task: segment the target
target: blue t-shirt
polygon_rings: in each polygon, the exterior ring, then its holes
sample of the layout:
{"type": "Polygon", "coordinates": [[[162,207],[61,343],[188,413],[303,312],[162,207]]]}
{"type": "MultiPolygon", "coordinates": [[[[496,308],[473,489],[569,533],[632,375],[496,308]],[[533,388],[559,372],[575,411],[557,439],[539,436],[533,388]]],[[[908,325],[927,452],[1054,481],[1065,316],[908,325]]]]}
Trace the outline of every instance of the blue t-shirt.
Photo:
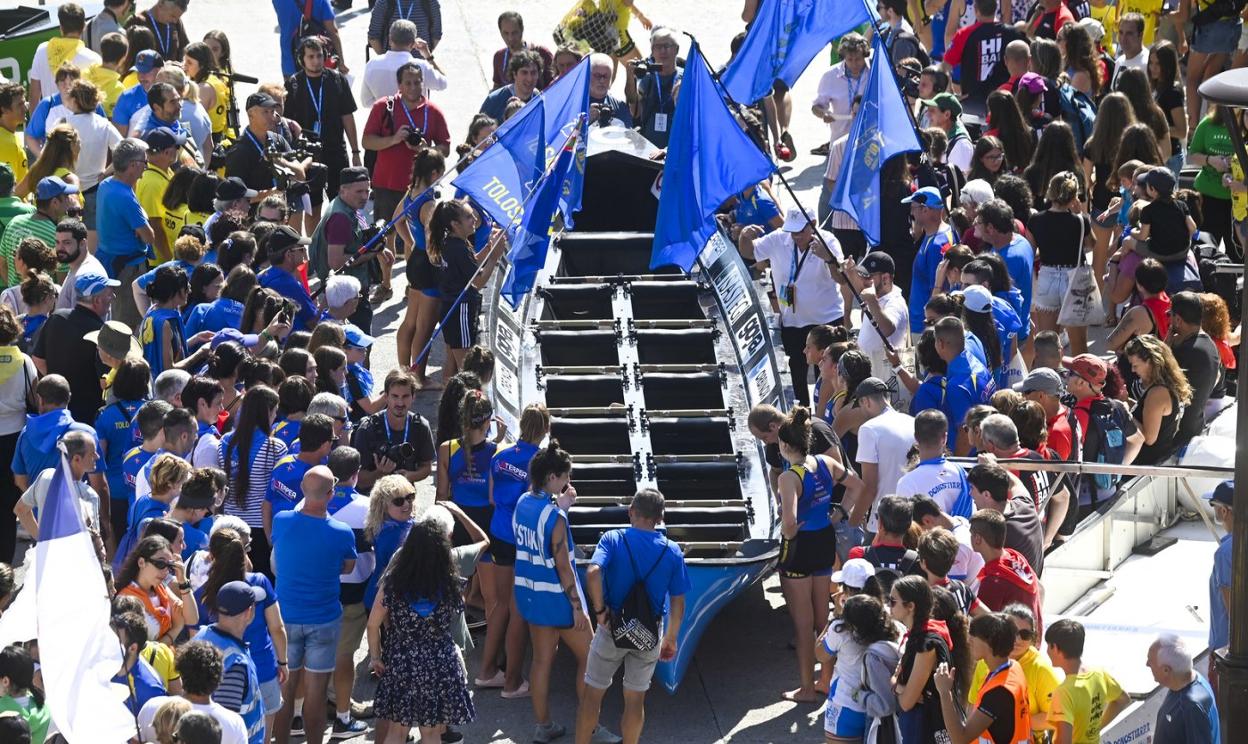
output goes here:
{"type": "Polygon", "coordinates": [[[208,533],[211,529],[211,520],[202,520],[204,529],[188,523],[182,523],[185,547],[181,554],[182,560],[187,561],[196,551],[208,549],[210,539],[208,533]]]}
{"type": "MultiPolygon", "coordinates": [[[[289,77],[297,71],[292,51],[294,36],[297,33],[302,20],[305,3],[301,0],[273,0],[273,5],[278,19],[279,29],[279,42],[283,77],[289,77]]],[[[334,19],[335,15],[329,0],[311,0],[311,20],[321,25],[325,21],[334,19]]]]}
{"type": "Polygon", "coordinates": [[[228,328],[240,328],[244,307],[242,303],[232,299],[222,297],[209,303],[202,303],[194,307],[187,316],[185,327],[188,338],[204,330],[211,330],[215,332],[228,328]]]}
{"type": "Polygon", "coordinates": [[[943,375],[929,373],[916,390],[910,404],[910,414],[915,417],[922,411],[932,409],[941,409],[945,394],[946,381],[943,375]]]}
{"type": "Polygon", "coordinates": [[[141,84],[136,85],[124,91],[118,98],[113,111],[112,122],[119,127],[129,127],[132,116],[142,108],[148,106],[148,94],[141,84]]]}
{"type": "MultiPolygon", "coordinates": [[[[133,504],[135,499],[138,475],[155,456],[157,451],[148,452],[137,445],[129,449],[124,456],[122,462],[123,484],[123,490],[115,493],[125,493],[124,498],[128,503],[133,504]]],[[[111,497],[116,500],[122,499],[115,495],[111,497]]]]}
{"type": "Polygon", "coordinates": [[[1032,300],[1033,282],[1034,250],[1026,238],[1019,234],[1015,234],[1011,242],[997,252],[1003,259],[1013,282],[1014,287],[1021,292],[1023,301],[1018,313],[1021,318],[1029,318],[1032,300]]]}
{"type": "MultiPolygon", "coordinates": [[[[279,600],[271,581],[264,574],[248,572],[243,580],[251,586],[261,588],[265,593],[265,598],[257,602],[255,616],[244,632],[243,639],[248,645],[248,649],[256,668],[258,681],[264,683],[277,677],[277,661],[264,612],[279,600]]],[[[195,591],[194,596],[199,608],[200,625],[204,626],[217,622],[217,615],[203,605],[203,587],[195,591]]]]}
{"type": "MultiPolygon", "coordinates": [[[[25,127],[24,134],[35,139],[41,144],[46,143],[47,129],[47,120],[52,108],[62,104],[63,100],[59,91],[50,96],[42,98],[35,106],[25,127]]],[[[95,113],[102,117],[107,117],[102,105],[97,105],[95,113]]]]}
{"type": "Polygon", "coordinates": [[[947,248],[955,243],[952,229],[943,225],[937,232],[922,239],[919,249],[914,260],[908,307],[911,333],[919,334],[924,330],[925,306],[932,295],[938,266],[947,248]]]}
{"type": "Polygon", "coordinates": [[[491,469],[491,461],[496,450],[497,444],[488,440],[480,443],[468,453],[462,446],[463,440],[455,439],[450,441],[448,448],[450,457],[447,469],[451,499],[458,505],[464,507],[483,507],[489,505],[488,480],[491,469]],[[471,458],[472,472],[467,469],[471,458]]]}
{"type": "Polygon", "coordinates": [[[260,272],[257,278],[260,286],[274,291],[286,298],[298,303],[299,309],[293,323],[295,329],[310,329],[315,326],[319,313],[315,303],[298,278],[292,274],[276,267],[271,266],[260,272]]]}
{"type": "Polygon", "coordinates": [[[1210,625],[1208,647],[1215,650],[1229,645],[1229,614],[1220,587],[1232,587],[1232,535],[1228,534],[1222,537],[1215,552],[1213,566],[1209,582],[1210,606],[1210,625]]]}
{"type": "Polygon", "coordinates": [[[413,520],[401,522],[387,517],[373,539],[373,545],[376,568],[369,577],[364,596],[365,607],[371,609],[377,594],[378,583],[390,561],[403,543],[413,524],[413,520]]]}
{"type": "Polygon", "coordinates": [[[618,611],[635,583],[645,576],[646,591],[654,610],[666,616],[668,609],[667,596],[681,596],[689,590],[690,584],[684,559],[677,545],[668,540],[662,533],[630,527],[604,533],[593,553],[592,562],[602,568],[606,605],[618,611]]]}
{"type": "Polygon", "coordinates": [[[533,457],[539,449],[538,445],[524,441],[518,441],[514,445],[497,451],[491,463],[492,495],[495,507],[489,528],[491,539],[498,539],[510,543],[515,543],[513,519],[516,504],[529,487],[529,466],[533,457]]]}
{"type": "Polygon", "coordinates": [[[104,452],[104,474],[109,487],[111,500],[128,501],[127,493],[133,494],[133,485],[127,490],[123,469],[123,462],[133,447],[132,423],[137,410],[145,401],[117,401],[106,406],[102,409],[95,422],[95,430],[104,452]]]}
{"type": "Polygon", "coordinates": [[[734,217],[736,223],[743,226],[754,225],[770,229],[770,222],[776,217],[781,216],[778,207],[772,198],[761,188],[754,186],[749,189],[739,196],[734,217]]]}
{"type": "Polygon", "coordinates": [[[124,703],[135,717],[147,701],[153,698],[166,695],[166,689],[161,677],[147,661],[139,657],[129,673],[119,674],[113,678],[112,682],[125,686],[129,693],[124,703]]]}
{"type": "Polygon", "coordinates": [[[301,420],[293,420],[286,418],[282,418],[275,422],[272,430],[271,435],[277,438],[287,445],[289,453],[296,454],[298,450],[294,449],[298,442],[299,434],[301,427],[301,420]]]}
{"type": "Polygon", "coordinates": [[[988,404],[992,395],[996,390],[995,384],[987,369],[965,351],[948,364],[946,392],[944,403],[941,409],[945,414],[949,423],[947,445],[952,449],[956,441],[957,432],[970,408],[979,404],[988,404]]]}
{"type": "Polygon", "coordinates": [[[357,557],[355,537],[351,527],[331,517],[315,517],[291,510],[274,516],[272,529],[273,569],[283,586],[283,600],[279,608],[286,624],[325,624],[337,620],[342,613],[339,597],[339,578],[343,562],[357,557]]]}
{"type": "Polygon", "coordinates": [[[193,264],[180,259],[174,259],[164,262],[159,266],[148,271],[141,275],[135,280],[139,287],[145,291],[150,284],[155,279],[157,271],[162,267],[166,266],[182,268],[187,275],[188,279],[197,267],[197,264],[193,264]]]}
{"type": "Polygon", "coordinates": [[[266,495],[266,500],[271,504],[274,516],[281,512],[293,509],[303,497],[301,486],[302,478],[312,466],[293,455],[287,455],[279,460],[274,468],[271,483],[266,495]]]}
{"type": "Polygon", "coordinates": [[[100,182],[97,192],[97,211],[98,243],[97,254],[111,277],[116,278],[113,259],[125,257],[137,263],[146,258],[149,246],[139,239],[135,231],[148,226],[148,216],[143,209],[133,188],[112,176],[100,182]]]}

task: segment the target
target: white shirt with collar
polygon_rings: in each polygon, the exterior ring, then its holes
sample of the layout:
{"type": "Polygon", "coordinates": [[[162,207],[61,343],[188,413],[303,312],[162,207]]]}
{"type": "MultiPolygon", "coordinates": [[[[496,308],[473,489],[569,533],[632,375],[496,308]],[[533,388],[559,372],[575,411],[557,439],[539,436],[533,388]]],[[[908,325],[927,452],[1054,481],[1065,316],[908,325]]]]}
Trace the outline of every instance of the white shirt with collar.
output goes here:
{"type": "MultiPolygon", "coordinates": [[[[829,268],[817,254],[814,247],[817,241],[813,241],[807,255],[796,248],[792,235],[781,228],[774,230],[755,241],[752,247],[757,261],[769,260],[773,282],[779,296],[783,287],[792,282],[796,288],[797,301],[794,306],[781,301],[780,325],[791,328],[830,323],[838,320],[844,316],[844,304],[838,283],[832,278],[829,268]],[[801,270],[795,270],[795,256],[801,270]]],[[[833,254],[840,262],[844,260],[843,252],[836,238],[830,232],[819,230],[833,254]]]]}
{"type": "Polygon", "coordinates": [[[423,72],[423,88],[427,98],[431,91],[445,90],[448,85],[447,78],[439,72],[426,60],[412,52],[391,50],[367,62],[361,79],[360,104],[364,107],[370,107],[378,100],[397,93],[398,89],[395,74],[399,67],[408,62],[415,63],[423,72]]]}
{"type": "Polygon", "coordinates": [[[840,62],[824,73],[819,82],[814,106],[828,109],[838,117],[829,124],[831,142],[848,133],[852,122],[850,114],[854,96],[865,94],[870,70],[870,64],[865,65],[859,77],[854,79],[847,74],[844,62],[840,62]]]}

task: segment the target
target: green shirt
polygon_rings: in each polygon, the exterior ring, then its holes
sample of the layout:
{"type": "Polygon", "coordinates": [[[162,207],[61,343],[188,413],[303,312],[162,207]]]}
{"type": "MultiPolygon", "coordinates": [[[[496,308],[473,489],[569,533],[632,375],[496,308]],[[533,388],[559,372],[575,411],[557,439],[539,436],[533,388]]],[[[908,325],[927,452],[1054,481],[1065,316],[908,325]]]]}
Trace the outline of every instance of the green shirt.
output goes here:
{"type": "Polygon", "coordinates": [[[5,288],[19,285],[22,278],[17,275],[15,260],[17,248],[23,238],[32,236],[41,239],[49,248],[54,248],[56,243],[56,223],[47,217],[32,212],[14,217],[8,224],[0,240],[0,256],[6,263],[8,274],[8,281],[3,284],[5,288]]]}
{"type": "MultiPolygon", "coordinates": [[[[1232,155],[1234,151],[1227,127],[1215,123],[1212,117],[1207,116],[1199,122],[1193,133],[1188,152],[1214,156],[1232,155]]],[[[1222,183],[1222,174],[1207,164],[1201,168],[1192,185],[1201,194],[1220,199],[1231,199],[1230,190],[1222,183]]]]}
{"type": "Polygon", "coordinates": [[[0,700],[0,712],[16,712],[26,720],[31,730],[31,744],[43,744],[46,738],[51,719],[47,707],[35,707],[32,699],[24,698],[24,704],[11,696],[2,696],[0,700]]]}
{"type": "Polygon", "coordinates": [[[7,197],[0,197],[0,238],[2,238],[5,228],[10,221],[15,217],[19,215],[32,213],[34,210],[34,206],[26,202],[15,196],[9,196],[7,197]]]}

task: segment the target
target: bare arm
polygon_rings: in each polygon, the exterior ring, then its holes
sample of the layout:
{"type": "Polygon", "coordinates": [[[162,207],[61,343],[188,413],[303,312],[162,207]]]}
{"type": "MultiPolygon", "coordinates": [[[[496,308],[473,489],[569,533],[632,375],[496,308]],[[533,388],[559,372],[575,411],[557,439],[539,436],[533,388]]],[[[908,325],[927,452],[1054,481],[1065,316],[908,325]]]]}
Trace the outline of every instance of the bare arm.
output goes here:
{"type": "Polygon", "coordinates": [[[1121,694],[1107,705],[1101,719],[1101,730],[1105,728],[1121,713],[1131,704],[1131,698],[1126,692],[1122,692],[1121,694]]]}
{"type": "Polygon", "coordinates": [[[797,502],[800,497],[801,482],[795,472],[785,471],[779,476],[779,486],[781,501],[782,534],[787,539],[791,539],[797,534],[800,526],[797,522],[797,502]]]}
{"type": "Polygon", "coordinates": [[[449,441],[439,444],[438,451],[437,466],[435,480],[436,502],[448,502],[451,498],[451,491],[449,481],[449,441]]]}
{"type": "Polygon", "coordinates": [[[1122,464],[1129,465],[1133,463],[1144,443],[1144,434],[1138,429],[1126,439],[1124,455],[1122,464]]]}
{"type": "Polygon", "coordinates": [[[912,710],[919,702],[927,682],[935,668],[936,654],[935,650],[928,650],[915,655],[914,663],[910,676],[904,687],[898,690],[898,703],[901,710],[906,711],[912,710]]]}
{"type": "Polygon", "coordinates": [[[19,522],[22,526],[31,536],[37,540],[39,535],[39,529],[37,521],[34,516],[34,509],[23,501],[19,499],[13,510],[19,522]]]}
{"type": "MultiPolygon", "coordinates": [[[[135,230],[136,237],[145,243],[150,244],[154,243],[156,240],[156,234],[150,224],[141,227],[135,230]]],[[[163,229],[161,232],[163,239],[163,229]]]]}
{"type": "Polygon", "coordinates": [[[353,164],[359,164],[359,140],[355,120],[353,114],[346,114],[342,116],[342,122],[351,154],[351,159],[353,164]]]}
{"type": "Polygon", "coordinates": [[[575,570],[572,565],[567,540],[567,521],[560,515],[557,519],[552,535],[551,549],[556,570],[563,590],[571,605],[575,628],[579,631],[585,631],[590,629],[590,623],[577,591],[575,570]]]}
{"type": "Polygon", "coordinates": [[[1130,309],[1123,316],[1107,341],[1107,348],[1112,351],[1120,351],[1130,339],[1139,334],[1147,332],[1148,328],[1148,309],[1143,306],[1137,306],[1130,309]]]}
{"type": "Polygon", "coordinates": [[[861,526],[865,524],[871,507],[875,499],[879,485],[879,479],[878,464],[861,462],[860,467],[862,471],[861,478],[862,485],[860,494],[855,500],[851,507],[850,516],[850,526],[861,526]]]}
{"type": "Polygon", "coordinates": [[[1168,414],[1171,407],[1168,397],[1168,391],[1160,387],[1156,387],[1149,391],[1145,398],[1143,417],[1139,427],[1144,437],[1144,443],[1150,445],[1156,443],[1160,430],[1162,419],[1168,414]]]}
{"type": "Polygon", "coordinates": [[[276,659],[279,663],[278,667],[279,679],[283,684],[288,672],[287,637],[284,624],[281,618],[278,603],[275,602],[263,611],[265,620],[273,646],[276,659]]]}

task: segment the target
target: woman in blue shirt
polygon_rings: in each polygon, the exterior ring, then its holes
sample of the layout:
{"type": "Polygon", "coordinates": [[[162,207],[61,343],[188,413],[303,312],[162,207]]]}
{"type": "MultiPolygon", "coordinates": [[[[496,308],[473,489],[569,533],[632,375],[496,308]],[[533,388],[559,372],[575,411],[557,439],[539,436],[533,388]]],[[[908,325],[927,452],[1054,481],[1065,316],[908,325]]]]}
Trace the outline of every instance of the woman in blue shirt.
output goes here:
{"type": "Polygon", "coordinates": [[[189,291],[189,282],[185,271],[178,266],[164,265],[157,269],[153,280],[147,287],[147,295],[154,303],[143,319],[140,335],[140,340],[153,377],[159,376],[161,372],[175,367],[187,354],[187,342],[180,309],[186,302],[189,291]]]}
{"type": "Polygon", "coordinates": [[[227,277],[218,297],[206,303],[194,306],[187,315],[185,326],[186,333],[192,336],[202,331],[219,331],[226,328],[241,328],[245,300],[257,283],[254,272],[247,266],[240,265],[231,271],[227,277]]]}
{"type": "Polygon", "coordinates": [[[378,480],[371,489],[369,509],[365,519],[364,538],[373,544],[376,566],[367,583],[364,596],[364,604],[368,609],[372,607],[377,594],[379,581],[393,557],[401,547],[414,522],[416,487],[402,475],[387,475],[378,480]]]}
{"type": "Polygon", "coordinates": [[[529,485],[529,465],[550,428],[550,414],[542,403],[533,403],[526,407],[520,418],[520,440],[512,446],[499,449],[491,461],[489,491],[493,514],[489,529],[496,601],[492,613],[487,614],[487,626],[479,682],[488,687],[502,687],[504,696],[522,696],[528,689],[522,675],[522,664],[507,663],[505,674],[496,663],[500,646],[505,646],[506,659],[524,659],[527,636],[527,625],[516,607],[513,588],[517,553],[513,523],[516,504],[529,485]]]}
{"type": "MultiPolygon", "coordinates": [[[[444,156],[435,149],[425,148],[416,154],[413,164],[411,183],[395,217],[400,217],[395,227],[408,255],[406,271],[408,282],[407,309],[397,334],[398,366],[405,367],[411,365],[413,353],[419,354],[429,340],[439,316],[440,300],[435,272],[426,254],[427,241],[426,230],[437,202],[437,193],[432,186],[444,176],[446,167],[444,156]]],[[[422,389],[427,385],[425,374],[426,360],[422,360],[412,368],[422,389]]]]}
{"type": "Polygon", "coordinates": [[[112,535],[119,536],[126,531],[129,500],[126,495],[134,490],[126,486],[122,464],[127,452],[138,445],[133,428],[133,420],[138,410],[149,397],[152,376],[147,361],[130,356],[117,369],[113,379],[112,393],[117,398],[101,409],[94,426],[103,460],[104,472],[112,501],[111,514],[112,535]]]}

